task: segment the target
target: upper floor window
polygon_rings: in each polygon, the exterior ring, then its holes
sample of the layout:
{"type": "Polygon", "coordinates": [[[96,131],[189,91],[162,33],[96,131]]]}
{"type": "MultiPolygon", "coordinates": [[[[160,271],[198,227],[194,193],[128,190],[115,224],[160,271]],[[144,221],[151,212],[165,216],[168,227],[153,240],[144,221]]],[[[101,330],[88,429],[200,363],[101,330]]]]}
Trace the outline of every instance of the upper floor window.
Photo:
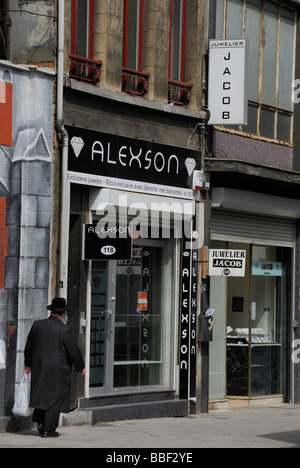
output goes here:
{"type": "Polygon", "coordinates": [[[70,77],[95,84],[100,81],[100,70],[102,62],[93,60],[94,56],[94,0],[71,0],[71,20],[70,43],[70,77]]]}
{"type": "Polygon", "coordinates": [[[292,84],[294,77],[295,38],[295,26],[296,16],[295,11],[279,3],[267,0],[217,0],[216,33],[216,39],[227,39],[248,38],[250,43],[249,74],[248,78],[249,86],[249,99],[248,126],[233,127],[237,130],[280,142],[292,144],[293,138],[293,121],[292,84]]]}
{"type": "Polygon", "coordinates": [[[186,16],[187,0],[171,0],[170,11],[170,33],[169,56],[169,103],[173,103],[177,105],[187,105],[190,101],[192,84],[188,83],[185,83],[185,64],[186,42],[186,16]]]}
{"type": "Polygon", "coordinates": [[[149,80],[150,74],[142,72],[143,44],[143,26],[144,0],[125,0],[124,5],[124,34],[123,57],[123,77],[122,90],[127,93],[139,96],[143,96],[148,92],[149,80]]]}
{"type": "Polygon", "coordinates": [[[93,59],[94,37],[94,0],[71,0],[71,45],[70,50],[71,54],[86,58],[93,59]]]}
{"type": "Polygon", "coordinates": [[[186,0],[171,0],[171,13],[170,42],[169,55],[170,53],[169,62],[169,79],[184,82],[185,78],[185,51],[186,29],[186,0]]]}
{"type": "Polygon", "coordinates": [[[141,72],[142,70],[142,61],[143,39],[143,0],[125,0],[124,23],[124,40],[123,63],[123,67],[141,72]]]}

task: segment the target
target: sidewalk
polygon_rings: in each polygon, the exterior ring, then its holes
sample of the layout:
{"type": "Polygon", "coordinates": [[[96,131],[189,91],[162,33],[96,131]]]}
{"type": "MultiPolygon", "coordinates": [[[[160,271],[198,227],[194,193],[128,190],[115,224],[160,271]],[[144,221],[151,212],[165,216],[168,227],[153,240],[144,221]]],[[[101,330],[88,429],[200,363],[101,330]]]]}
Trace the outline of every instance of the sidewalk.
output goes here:
{"type": "Polygon", "coordinates": [[[243,409],[232,409],[221,411],[214,411],[207,415],[192,416],[185,418],[178,418],[126,421],[85,426],[62,427],[59,431],[61,435],[58,439],[41,439],[34,430],[20,433],[10,433],[0,434],[0,448],[103,448],[110,449],[123,448],[130,449],[139,448],[174,449],[178,449],[213,448],[300,448],[300,407],[296,406],[282,405],[265,408],[243,409]]]}

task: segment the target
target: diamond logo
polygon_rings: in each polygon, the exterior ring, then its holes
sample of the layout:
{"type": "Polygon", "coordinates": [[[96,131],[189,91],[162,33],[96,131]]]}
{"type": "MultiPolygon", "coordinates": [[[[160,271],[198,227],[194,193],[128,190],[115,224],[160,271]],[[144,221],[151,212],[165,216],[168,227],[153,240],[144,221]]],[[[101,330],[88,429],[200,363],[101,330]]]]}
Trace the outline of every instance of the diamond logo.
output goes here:
{"type": "Polygon", "coordinates": [[[195,169],[197,164],[195,160],[196,159],[191,158],[187,158],[189,159],[186,159],[185,164],[186,167],[189,175],[190,176],[192,175],[195,169]]]}
{"type": "Polygon", "coordinates": [[[72,142],[70,142],[76,156],[76,158],[78,158],[85,144],[81,137],[73,137],[71,141],[72,142]]]}

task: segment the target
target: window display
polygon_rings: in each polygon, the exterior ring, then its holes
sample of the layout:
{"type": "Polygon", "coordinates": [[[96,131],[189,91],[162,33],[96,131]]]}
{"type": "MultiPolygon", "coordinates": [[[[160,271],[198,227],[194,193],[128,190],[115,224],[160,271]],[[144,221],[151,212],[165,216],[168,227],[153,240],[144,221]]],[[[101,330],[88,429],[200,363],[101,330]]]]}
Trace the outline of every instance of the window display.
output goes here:
{"type": "MultiPolygon", "coordinates": [[[[226,350],[222,348],[222,354],[226,353],[226,374],[224,396],[251,397],[282,394],[281,371],[282,339],[282,313],[284,301],[284,253],[282,249],[271,246],[260,246],[236,243],[213,242],[214,248],[241,249],[246,250],[247,265],[244,277],[238,278],[231,277],[225,278],[211,278],[211,306],[216,308],[215,326],[218,327],[218,314],[221,304],[221,298],[217,298],[218,291],[217,284],[223,282],[223,295],[222,299],[225,303],[226,324],[222,321],[227,343],[226,350]]],[[[212,362],[214,354],[214,347],[220,350],[222,337],[220,332],[220,343],[211,345],[212,362]]],[[[214,383],[214,375],[211,379],[214,383]]],[[[220,374],[217,378],[220,382],[220,374]]]]}
{"type": "Polygon", "coordinates": [[[275,247],[261,246],[248,246],[248,263],[246,276],[238,282],[237,279],[228,279],[228,289],[229,293],[228,302],[232,307],[228,311],[227,348],[227,389],[228,395],[239,396],[258,396],[280,393],[281,320],[281,291],[282,263],[278,261],[279,250],[275,247]],[[236,291],[244,291],[244,298],[238,298],[232,294],[236,295],[236,291]],[[239,367],[237,372],[237,362],[239,362],[239,367]]]}

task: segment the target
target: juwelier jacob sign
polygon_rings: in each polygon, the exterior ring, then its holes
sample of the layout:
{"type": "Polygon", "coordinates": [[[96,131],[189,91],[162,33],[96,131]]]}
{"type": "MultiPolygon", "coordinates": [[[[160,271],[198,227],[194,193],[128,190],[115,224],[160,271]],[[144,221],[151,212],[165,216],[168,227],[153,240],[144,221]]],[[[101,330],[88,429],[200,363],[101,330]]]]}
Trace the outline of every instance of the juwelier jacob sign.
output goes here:
{"type": "Polygon", "coordinates": [[[248,115],[248,72],[249,42],[246,38],[239,40],[211,40],[209,51],[209,84],[208,103],[211,116],[209,122],[210,125],[247,125],[248,115]]]}
{"type": "Polygon", "coordinates": [[[164,145],[152,142],[134,139],[121,136],[97,132],[76,127],[66,126],[70,142],[68,165],[68,179],[71,183],[129,191],[185,199],[195,199],[195,192],[191,189],[194,170],[199,169],[200,159],[200,153],[196,151],[164,145]]]}
{"type": "Polygon", "coordinates": [[[209,276],[241,277],[245,277],[246,259],[246,250],[231,250],[211,249],[209,252],[209,276]]]}

